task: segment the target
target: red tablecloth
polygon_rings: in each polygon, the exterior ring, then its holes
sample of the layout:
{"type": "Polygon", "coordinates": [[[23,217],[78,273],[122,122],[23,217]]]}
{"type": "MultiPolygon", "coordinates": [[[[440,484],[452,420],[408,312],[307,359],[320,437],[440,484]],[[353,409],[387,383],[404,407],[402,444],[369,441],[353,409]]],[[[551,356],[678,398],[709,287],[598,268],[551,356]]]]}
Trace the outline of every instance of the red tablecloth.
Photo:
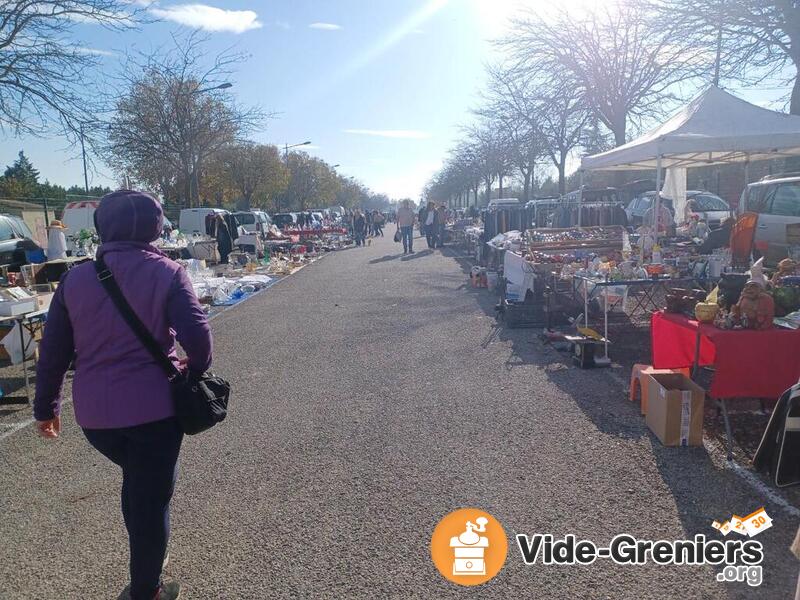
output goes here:
{"type": "Polygon", "coordinates": [[[721,330],[712,325],[702,324],[679,315],[657,312],[652,315],[651,326],[653,364],[654,368],[677,368],[690,367],[694,364],[697,330],[701,333],[699,366],[712,366],[716,369],[709,394],[715,398],[754,397],[759,398],[777,398],[800,379],[800,330],[795,331],[779,328],[762,331],[732,330],[721,330]]]}

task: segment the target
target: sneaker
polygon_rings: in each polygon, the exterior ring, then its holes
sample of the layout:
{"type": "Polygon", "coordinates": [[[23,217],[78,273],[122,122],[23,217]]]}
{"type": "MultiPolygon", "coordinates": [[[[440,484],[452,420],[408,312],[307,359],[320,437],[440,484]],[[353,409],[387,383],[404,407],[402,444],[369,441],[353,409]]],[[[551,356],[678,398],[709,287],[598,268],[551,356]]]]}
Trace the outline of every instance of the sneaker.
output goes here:
{"type": "Polygon", "coordinates": [[[180,585],[177,580],[171,579],[163,582],[154,600],[177,600],[180,596],[180,592],[181,590],[180,585]]]}
{"type": "MultiPolygon", "coordinates": [[[[123,590],[119,596],[117,600],[131,600],[130,591],[130,584],[128,584],[123,590]]],[[[170,556],[169,552],[167,552],[163,561],[162,566],[162,570],[165,570],[168,565],[170,560],[170,556]]]]}

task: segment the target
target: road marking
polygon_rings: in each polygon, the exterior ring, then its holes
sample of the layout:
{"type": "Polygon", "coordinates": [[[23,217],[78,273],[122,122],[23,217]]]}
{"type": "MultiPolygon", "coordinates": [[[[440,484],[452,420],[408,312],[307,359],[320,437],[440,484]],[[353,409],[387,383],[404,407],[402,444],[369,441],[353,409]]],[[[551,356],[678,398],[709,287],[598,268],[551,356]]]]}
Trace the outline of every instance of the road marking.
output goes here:
{"type": "Polygon", "coordinates": [[[12,425],[5,425],[10,428],[10,430],[1,434],[0,435],[0,441],[1,441],[9,437],[15,433],[36,422],[34,419],[29,419],[29,420],[12,425]]]}

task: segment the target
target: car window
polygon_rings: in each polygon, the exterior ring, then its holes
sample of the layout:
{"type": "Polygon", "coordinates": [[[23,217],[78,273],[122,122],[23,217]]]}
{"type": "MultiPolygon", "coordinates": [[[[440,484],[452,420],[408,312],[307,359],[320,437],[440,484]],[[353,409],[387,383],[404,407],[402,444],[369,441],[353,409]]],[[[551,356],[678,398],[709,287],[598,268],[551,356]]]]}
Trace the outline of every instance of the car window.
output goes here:
{"type": "Polygon", "coordinates": [[[747,198],[745,204],[745,209],[750,212],[760,213],[763,209],[762,200],[765,194],[765,186],[756,186],[748,189],[747,192],[747,198]]]}
{"type": "Polygon", "coordinates": [[[240,224],[245,225],[250,225],[255,223],[256,221],[255,215],[251,213],[242,213],[236,215],[236,218],[240,224]]]}
{"type": "Polygon", "coordinates": [[[700,212],[713,211],[725,211],[729,210],[729,207],[725,201],[717,196],[705,194],[698,194],[692,198],[693,209],[700,212]]]}
{"type": "Polygon", "coordinates": [[[32,239],[33,235],[27,224],[20,218],[12,216],[9,218],[14,229],[18,237],[23,238],[32,239]]]}
{"type": "Polygon", "coordinates": [[[771,195],[771,201],[769,204],[769,214],[780,216],[800,217],[800,182],[796,183],[789,183],[777,185],[771,195]]]}
{"type": "Polygon", "coordinates": [[[0,218],[0,241],[5,241],[13,239],[19,236],[17,236],[12,226],[10,221],[6,218],[0,218]]]}

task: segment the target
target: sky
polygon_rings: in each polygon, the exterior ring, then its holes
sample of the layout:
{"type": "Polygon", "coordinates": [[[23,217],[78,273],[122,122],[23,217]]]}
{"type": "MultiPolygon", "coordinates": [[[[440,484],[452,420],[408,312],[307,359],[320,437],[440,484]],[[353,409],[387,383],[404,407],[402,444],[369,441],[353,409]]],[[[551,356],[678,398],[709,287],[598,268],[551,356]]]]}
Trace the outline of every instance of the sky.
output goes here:
{"type": "MultiPolygon", "coordinates": [[[[525,7],[548,4],[550,0],[210,0],[207,4],[161,0],[150,5],[150,15],[160,20],[143,26],[140,30],[119,34],[94,25],[79,25],[75,32],[81,45],[101,58],[101,69],[110,75],[119,69],[124,52],[134,49],[149,51],[169,43],[172,35],[196,29],[207,33],[209,56],[232,47],[249,56],[229,79],[233,86],[228,92],[244,105],[257,105],[276,116],[251,136],[255,141],[280,145],[312,141],[303,149],[337,167],[339,173],[357,178],[375,191],[396,198],[418,198],[424,184],[438,170],[460,132],[460,126],[471,120],[470,110],[479,104],[479,92],[485,84],[484,65],[498,57],[490,41],[506,33],[509,18],[525,7]]],[[[22,148],[46,179],[66,186],[83,182],[81,163],[60,139],[0,137],[0,166],[10,164],[22,148]]],[[[782,90],[743,93],[745,99],[773,107],[782,90]]],[[[90,174],[90,184],[116,185],[114,173],[99,162],[96,172],[90,174]]],[[[559,0],[579,7],[599,0],[559,0]]]]}

